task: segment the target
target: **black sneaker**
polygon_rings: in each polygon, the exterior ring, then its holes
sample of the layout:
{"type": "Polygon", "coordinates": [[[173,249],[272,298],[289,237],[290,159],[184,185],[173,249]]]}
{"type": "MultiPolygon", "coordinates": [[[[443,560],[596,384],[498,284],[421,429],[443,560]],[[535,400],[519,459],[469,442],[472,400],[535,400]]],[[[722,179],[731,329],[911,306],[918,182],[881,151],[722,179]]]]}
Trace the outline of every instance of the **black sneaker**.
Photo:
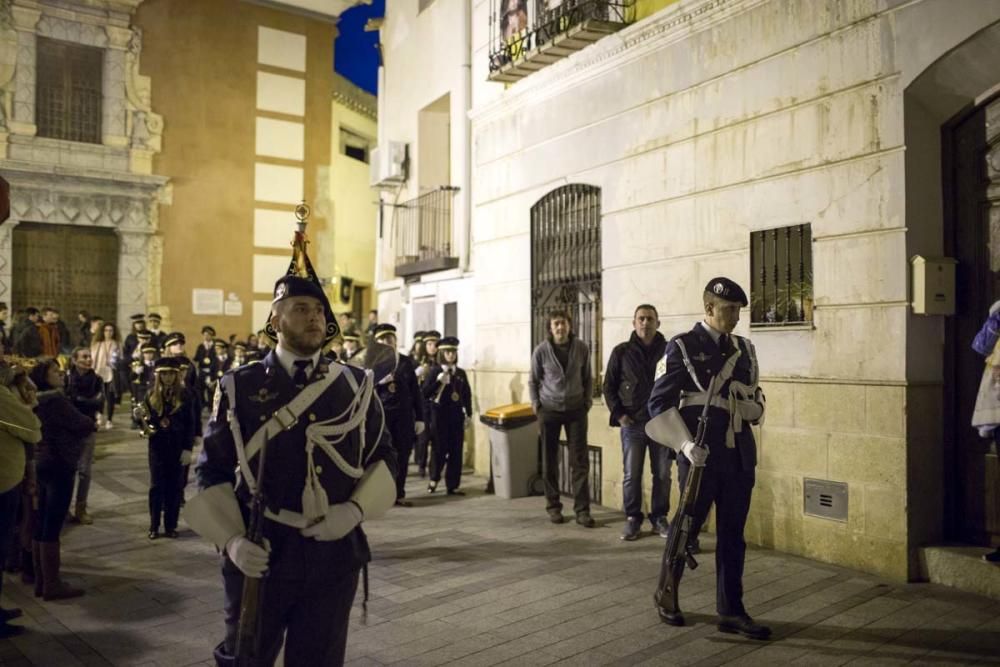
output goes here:
{"type": "Polygon", "coordinates": [[[669,524],[665,517],[660,517],[653,522],[653,531],[659,534],[662,538],[667,539],[669,536],[669,524]]]}
{"type": "Polygon", "coordinates": [[[550,522],[554,524],[561,524],[565,521],[562,513],[560,509],[555,508],[547,510],[550,522]]]}
{"type": "Polygon", "coordinates": [[[1000,564],[1000,547],[991,552],[983,555],[982,558],[985,562],[992,563],[1000,564]]]}
{"type": "Polygon", "coordinates": [[[622,532],[620,539],[626,541],[636,541],[640,536],[641,520],[634,517],[628,517],[622,532]]]}
{"type": "Polygon", "coordinates": [[[594,528],[596,524],[595,520],[591,516],[589,512],[581,512],[576,515],[576,523],[586,528],[594,528]]]}

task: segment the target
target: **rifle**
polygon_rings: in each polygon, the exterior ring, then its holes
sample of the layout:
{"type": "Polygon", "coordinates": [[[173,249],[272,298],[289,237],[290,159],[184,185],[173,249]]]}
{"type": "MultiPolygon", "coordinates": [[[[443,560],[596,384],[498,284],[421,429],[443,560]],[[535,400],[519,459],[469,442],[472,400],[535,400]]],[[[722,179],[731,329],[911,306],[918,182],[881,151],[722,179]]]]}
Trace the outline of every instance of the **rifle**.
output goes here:
{"type": "MultiPolygon", "coordinates": [[[[241,667],[256,667],[261,664],[259,652],[261,621],[260,601],[262,593],[263,579],[244,576],[236,648],[236,666],[241,667]]],[[[267,443],[266,438],[259,452],[256,489],[251,498],[249,521],[246,538],[262,548],[266,548],[263,534],[264,512],[266,505],[263,487],[267,443]]]]}
{"type": "MultiPolygon", "coordinates": [[[[689,470],[684,491],[680,500],[680,506],[676,512],[670,526],[669,536],[663,557],[657,592],[654,596],[654,601],[662,613],[676,615],[680,613],[678,597],[679,585],[685,566],[693,570],[698,567],[698,563],[688,550],[688,546],[694,521],[694,507],[698,497],[704,466],[691,465],[689,470]]],[[[696,447],[704,447],[707,434],[709,409],[716,392],[716,377],[712,377],[707,392],[707,399],[699,419],[694,443],[696,447]]]]}

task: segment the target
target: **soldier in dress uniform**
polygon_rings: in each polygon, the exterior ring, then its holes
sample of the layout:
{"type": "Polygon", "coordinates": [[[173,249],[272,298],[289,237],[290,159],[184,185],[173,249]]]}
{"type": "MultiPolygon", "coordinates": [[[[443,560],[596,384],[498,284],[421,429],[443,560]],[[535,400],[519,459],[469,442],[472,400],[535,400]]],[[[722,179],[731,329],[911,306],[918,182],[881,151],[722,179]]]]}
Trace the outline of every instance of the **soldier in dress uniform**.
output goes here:
{"type": "Polygon", "coordinates": [[[396,327],[386,322],[375,326],[373,332],[375,342],[387,346],[395,352],[395,362],[390,373],[386,375],[377,383],[376,388],[386,414],[386,419],[397,458],[396,487],[396,505],[410,507],[411,503],[405,500],[405,486],[409,458],[416,437],[425,430],[422,395],[418,384],[412,359],[408,356],[397,351],[396,327]]]}
{"type": "Polygon", "coordinates": [[[220,665],[231,659],[237,634],[243,577],[267,576],[262,583],[258,620],[261,664],[272,665],[284,639],[286,665],[339,665],[343,663],[350,610],[361,570],[371,557],[360,521],[374,519],[390,508],[396,499],[395,458],[371,372],[326,360],[321,349],[338,333],[336,319],[314,273],[308,278],[288,274],[275,284],[270,325],[279,342],[263,361],[229,371],[219,384],[197,473],[202,492],[189,502],[185,515],[190,525],[224,552],[226,638],[215,654],[220,665]],[[259,483],[266,502],[263,531],[269,551],[244,538],[249,502],[259,483]],[[257,479],[259,455],[266,446],[265,479],[257,479]]]}
{"type": "MultiPolygon", "coordinates": [[[[710,280],[703,293],[705,317],[690,330],[671,339],[657,371],[657,377],[648,404],[651,420],[646,432],[655,440],[677,451],[680,482],[683,489],[692,465],[705,467],[694,509],[694,523],[690,533],[696,536],[712,504],[716,507],[717,538],[716,557],[718,630],[764,640],[770,635],[770,629],[755,622],[744,608],[742,580],[746,547],[744,531],[754,484],[757,459],[755,440],[750,426],[763,418],[764,396],[758,385],[759,371],[754,347],[748,339],[732,333],[739,320],[740,308],[748,305],[746,293],[732,280],[722,277],[710,280]],[[694,446],[693,437],[706,402],[710,403],[704,448],[694,446]],[[709,396],[710,387],[715,387],[715,395],[709,396]]],[[[656,604],[662,621],[671,625],[685,625],[683,614],[669,612],[656,604]]],[[[656,596],[657,603],[664,593],[658,590],[656,596]]]]}
{"type": "Polygon", "coordinates": [[[212,396],[208,388],[208,381],[211,377],[211,366],[214,353],[214,342],[216,333],[213,327],[206,325],[201,328],[202,340],[199,344],[194,356],[194,361],[197,378],[199,394],[204,405],[210,405],[212,396]]]}
{"type": "Polygon", "coordinates": [[[339,358],[342,363],[348,363],[355,357],[363,353],[363,349],[361,341],[361,334],[354,330],[342,333],[343,348],[339,358]]]}
{"type": "Polygon", "coordinates": [[[155,363],[157,358],[158,348],[150,342],[140,348],[142,358],[133,362],[131,366],[130,386],[133,428],[139,428],[141,425],[135,413],[135,408],[142,403],[146,396],[154,378],[155,363]]]}
{"type": "Polygon", "coordinates": [[[464,435],[472,416],[471,391],[466,372],[457,366],[459,339],[445,336],[437,347],[438,363],[429,370],[421,386],[424,397],[430,401],[434,449],[428,491],[433,494],[440,480],[442,469],[446,468],[445,478],[448,495],[464,495],[458,488],[461,481],[464,435]]]}
{"type": "Polygon", "coordinates": [[[158,349],[161,348],[166,337],[166,333],[160,330],[162,319],[158,313],[152,312],[147,315],[146,318],[148,330],[152,337],[151,342],[156,345],[158,349]]]}
{"type": "Polygon", "coordinates": [[[149,458],[150,480],[149,501],[150,523],[148,538],[152,540],[158,539],[162,519],[166,537],[178,538],[177,526],[183,492],[182,487],[177,484],[182,468],[190,465],[195,437],[196,422],[200,421],[193,392],[182,384],[180,357],[163,357],[155,362],[153,385],[136,414],[143,422],[143,432],[149,439],[149,458]]]}

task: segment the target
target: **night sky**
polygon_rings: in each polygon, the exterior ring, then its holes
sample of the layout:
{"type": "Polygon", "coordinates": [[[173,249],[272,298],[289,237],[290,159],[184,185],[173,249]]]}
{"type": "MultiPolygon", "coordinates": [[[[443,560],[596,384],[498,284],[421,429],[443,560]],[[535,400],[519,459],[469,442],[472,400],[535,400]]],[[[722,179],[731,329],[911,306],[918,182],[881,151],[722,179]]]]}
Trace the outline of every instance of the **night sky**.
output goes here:
{"type": "Polygon", "coordinates": [[[358,5],[342,13],[338,25],[339,35],[335,41],[334,70],[371,94],[377,94],[377,80],[378,58],[376,47],[379,32],[364,32],[364,25],[371,18],[384,16],[385,0],[373,0],[372,5],[358,5]]]}

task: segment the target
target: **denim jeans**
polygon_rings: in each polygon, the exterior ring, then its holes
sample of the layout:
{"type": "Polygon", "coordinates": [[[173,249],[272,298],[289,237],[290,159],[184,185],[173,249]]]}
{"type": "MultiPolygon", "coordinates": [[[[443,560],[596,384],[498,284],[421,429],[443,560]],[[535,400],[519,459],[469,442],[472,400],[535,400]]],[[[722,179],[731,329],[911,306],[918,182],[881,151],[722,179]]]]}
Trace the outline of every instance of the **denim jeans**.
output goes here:
{"type": "Polygon", "coordinates": [[[575,514],[590,511],[589,473],[589,462],[587,446],[587,414],[584,409],[566,412],[542,411],[539,415],[541,436],[543,445],[543,480],[547,504],[546,509],[562,509],[559,486],[559,438],[562,430],[565,429],[567,442],[575,514]]]}
{"type": "Polygon", "coordinates": [[[91,482],[91,471],[95,453],[96,435],[92,434],[86,438],[77,467],[77,471],[76,504],[86,506],[89,494],[89,490],[91,482]]]}
{"type": "Polygon", "coordinates": [[[621,431],[623,454],[623,501],[625,514],[630,518],[636,518],[641,522],[644,517],[642,510],[642,481],[647,449],[649,454],[652,477],[651,505],[649,515],[650,521],[655,523],[657,519],[666,517],[669,512],[672,458],[670,449],[655,443],[645,435],[645,422],[635,422],[630,426],[622,426],[621,431]]]}

